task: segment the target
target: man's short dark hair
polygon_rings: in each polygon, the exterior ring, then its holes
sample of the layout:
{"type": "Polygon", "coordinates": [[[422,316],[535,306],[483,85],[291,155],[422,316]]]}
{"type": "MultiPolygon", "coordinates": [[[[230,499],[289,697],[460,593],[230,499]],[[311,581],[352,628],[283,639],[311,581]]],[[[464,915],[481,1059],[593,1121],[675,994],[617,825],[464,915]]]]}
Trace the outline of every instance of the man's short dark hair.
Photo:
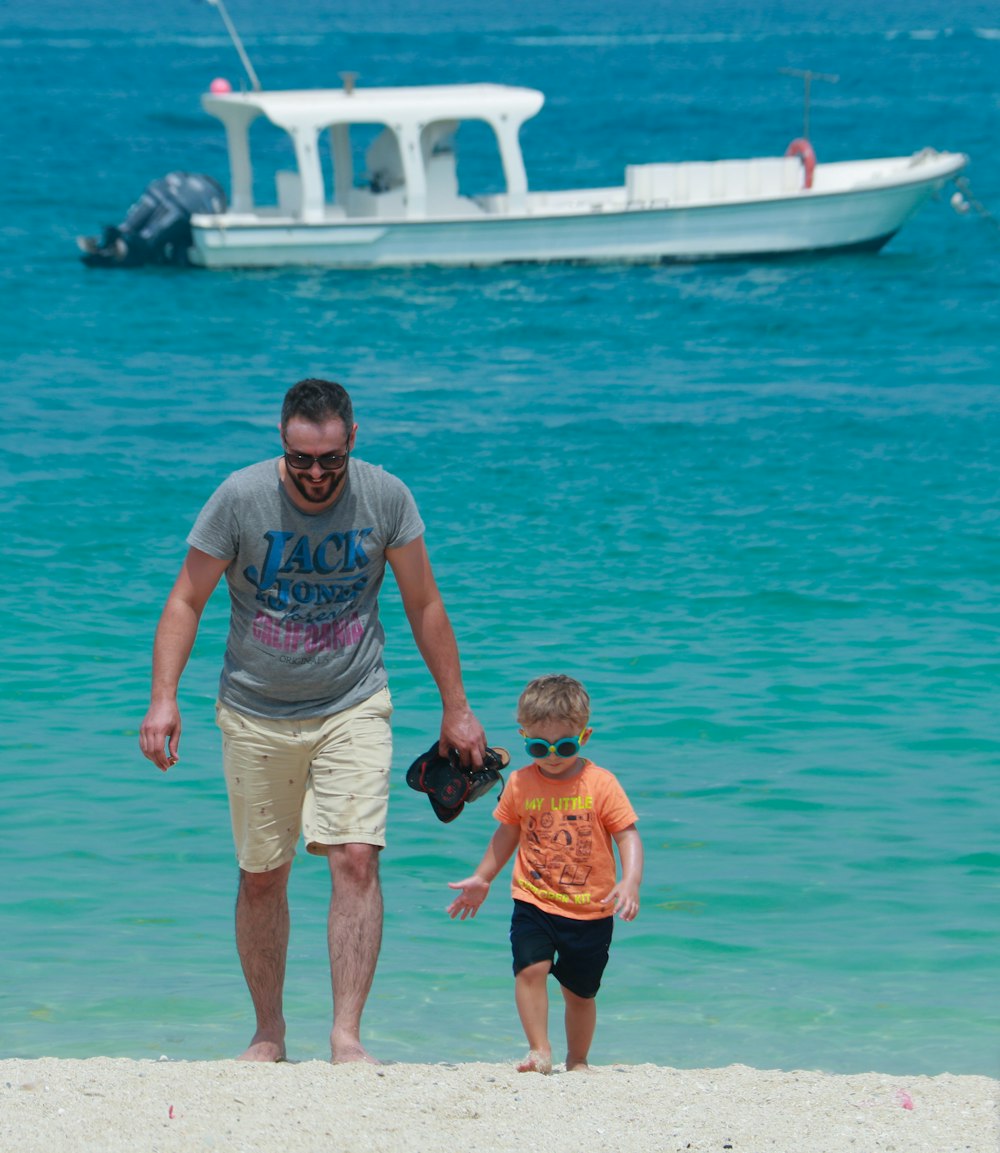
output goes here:
{"type": "Polygon", "coordinates": [[[331,419],[341,419],[349,437],[354,424],[352,403],[349,395],[340,383],[310,377],[300,381],[291,387],[285,395],[281,412],[281,429],[285,431],[291,418],[300,418],[312,424],[321,424],[331,419]]]}

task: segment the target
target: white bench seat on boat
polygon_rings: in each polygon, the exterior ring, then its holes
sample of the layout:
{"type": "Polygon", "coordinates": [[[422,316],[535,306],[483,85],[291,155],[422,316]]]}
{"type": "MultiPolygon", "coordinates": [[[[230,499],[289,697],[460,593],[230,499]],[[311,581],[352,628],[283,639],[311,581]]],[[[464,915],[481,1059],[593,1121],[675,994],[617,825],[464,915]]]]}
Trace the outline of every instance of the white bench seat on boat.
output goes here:
{"type": "Polygon", "coordinates": [[[642,208],[735,201],[783,196],[801,190],[804,185],[804,168],[798,156],[700,162],[660,163],[627,166],[625,172],[626,201],[630,208],[642,208]]]}

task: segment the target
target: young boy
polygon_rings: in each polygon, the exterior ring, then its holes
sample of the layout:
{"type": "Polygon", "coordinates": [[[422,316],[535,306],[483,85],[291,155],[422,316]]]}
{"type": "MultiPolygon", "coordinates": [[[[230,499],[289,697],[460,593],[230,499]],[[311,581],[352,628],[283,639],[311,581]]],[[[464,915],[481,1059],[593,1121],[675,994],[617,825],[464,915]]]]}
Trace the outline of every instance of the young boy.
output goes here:
{"type": "Polygon", "coordinates": [[[517,849],[512,881],[514,909],[510,933],[514,962],[516,1004],[530,1050],[517,1069],[548,1074],[553,1070],[548,1030],[547,976],[551,972],[559,982],[565,1002],[566,1071],[588,1070],[588,1056],[596,1025],[596,996],[607,961],[615,913],[628,922],[638,915],[643,853],[634,811],[615,776],[578,754],[591,736],[589,696],[581,683],[565,675],[548,675],[529,682],[519,699],[517,717],[532,763],[510,775],[493,815],[500,822],[474,875],[448,886],[461,892],[447,909],[452,918],[474,916],[488,895],[490,885],[517,849]],[[618,846],[623,876],[617,882],[612,838],[618,846]]]}

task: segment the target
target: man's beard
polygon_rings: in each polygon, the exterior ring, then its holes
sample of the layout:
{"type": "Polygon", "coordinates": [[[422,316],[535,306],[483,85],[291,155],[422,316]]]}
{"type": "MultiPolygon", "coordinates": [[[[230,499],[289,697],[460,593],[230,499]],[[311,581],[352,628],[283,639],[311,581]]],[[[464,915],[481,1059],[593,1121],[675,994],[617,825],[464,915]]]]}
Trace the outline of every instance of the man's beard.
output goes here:
{"type": "Polygon", "coordinates": [[[287,474],[296,488],[305,500],[311,503],[322,504],[330,500],[346,477],[346,468],[340,473],[327,474],[320,482],[310,482],[309,488],[301,475],[292,469],[286,468],[287,474]]]}

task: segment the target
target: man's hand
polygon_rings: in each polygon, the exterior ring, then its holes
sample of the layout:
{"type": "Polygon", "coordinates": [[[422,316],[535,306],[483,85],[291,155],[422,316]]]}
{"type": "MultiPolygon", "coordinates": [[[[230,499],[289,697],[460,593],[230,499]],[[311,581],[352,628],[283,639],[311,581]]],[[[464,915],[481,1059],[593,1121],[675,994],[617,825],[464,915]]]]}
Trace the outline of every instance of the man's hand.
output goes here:
{"type": "Polygon", "coordinates": [[[140,729],[139,743],[142,753],[164,772],[177,762],[182,720],[175,700],[161,704],[151,704],[140,729]]]}
{"type": "Polygon", "coordinates": [[[461,764],[478,768],[482,766],[487,742],[483,727],[469,707],[447,709],[443,712],[439,748],[439,753],[446,759],[452,747],[458,751],[461,764]]]}

